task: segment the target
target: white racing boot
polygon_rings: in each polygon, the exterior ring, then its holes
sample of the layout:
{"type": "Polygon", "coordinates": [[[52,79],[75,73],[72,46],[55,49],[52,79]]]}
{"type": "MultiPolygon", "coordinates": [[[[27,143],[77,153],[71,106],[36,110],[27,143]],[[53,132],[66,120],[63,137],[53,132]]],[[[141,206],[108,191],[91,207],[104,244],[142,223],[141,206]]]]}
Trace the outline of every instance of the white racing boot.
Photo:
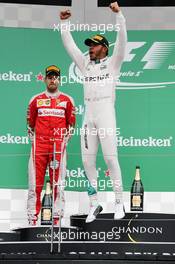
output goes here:
{"type": "Polygon", "coordinates": [[[125,214],[124,206],[123,203],[116,203],[115,206],[114,220],[116,220],[124,218],[125,214]]]}
{"type": "Polygon", "coordinates": [[[100,214],[100,213],[103,209],[101,205],[99,205],[98,201],[97,194],[95,194],[90,196],[89,195],[90,203],[90,208],[89,213],[86,219],[86,223],[89,223],[95,220],[98,214],[100,214]]]}
{"type": "Polygon", "coordinates": [[[101,213],[99,212],[102,212],[103,209],[101,205],[97,205],[95,206],[91,206],[90,209],[89,213],[86,219],[86,223],[89,223],[95,220],[97,215],[101,213]]]}

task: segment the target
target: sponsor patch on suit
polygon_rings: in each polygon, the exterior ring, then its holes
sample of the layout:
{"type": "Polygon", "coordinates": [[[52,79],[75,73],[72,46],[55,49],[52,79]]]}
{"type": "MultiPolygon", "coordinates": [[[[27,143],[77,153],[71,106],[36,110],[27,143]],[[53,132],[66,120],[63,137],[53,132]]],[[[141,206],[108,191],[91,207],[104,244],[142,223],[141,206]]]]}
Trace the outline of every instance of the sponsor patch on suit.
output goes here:
{"type": "Polygon", "coordinates": [[[37,107],[44,106],[50,106],[51,104],[51,103],[50,99],[37,99],[37,107]]]}

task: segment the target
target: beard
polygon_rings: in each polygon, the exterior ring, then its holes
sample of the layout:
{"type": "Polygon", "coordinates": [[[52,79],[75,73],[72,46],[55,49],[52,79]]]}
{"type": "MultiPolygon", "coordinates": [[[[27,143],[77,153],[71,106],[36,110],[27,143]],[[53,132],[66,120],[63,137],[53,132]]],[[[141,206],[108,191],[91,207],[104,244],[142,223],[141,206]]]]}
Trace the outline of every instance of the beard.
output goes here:
{"type": "Polygon", "coordinates": [[[54,84],[49,84],[51,85],[47,86],[47,90],[52,93],[53,93],[57,90],[58,86],[54,84]]]}

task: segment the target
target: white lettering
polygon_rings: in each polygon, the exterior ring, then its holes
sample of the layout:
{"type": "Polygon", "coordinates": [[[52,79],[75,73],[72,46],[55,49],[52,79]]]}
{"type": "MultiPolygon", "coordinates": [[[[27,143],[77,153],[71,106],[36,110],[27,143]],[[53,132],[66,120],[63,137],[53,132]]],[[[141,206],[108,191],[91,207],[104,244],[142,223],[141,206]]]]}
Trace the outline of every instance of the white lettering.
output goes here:
{"type": "Polygon", "coordinates": [[[8,71],[10,72],[0,73],[0,81],[17,81],[22,82],[20,81],[29,82],[31,81],[31,77],[32,73],[22,74],[23,73],[18,73],[18,74],[12,71],[8,71]]]}
{"type": "Polygon", "coordinates": [[[117,146],[122,147],[156,147],[171,147],[172,145],[172,137],[166,138],[154,138],[150,136],[151,137],[140,139],[142,138],[135,138],[132,136],[128,138],[124,138],[123,136],[118,136],[117,139],[117,146]]]}
{"type": "Polygon", "coordinates": [[[9,133],[5,134],[7,135],[1,135],[0,138],[0,144],[29,144],[29,141],[28,136],[16,136],[12,135],[9,133]]]}

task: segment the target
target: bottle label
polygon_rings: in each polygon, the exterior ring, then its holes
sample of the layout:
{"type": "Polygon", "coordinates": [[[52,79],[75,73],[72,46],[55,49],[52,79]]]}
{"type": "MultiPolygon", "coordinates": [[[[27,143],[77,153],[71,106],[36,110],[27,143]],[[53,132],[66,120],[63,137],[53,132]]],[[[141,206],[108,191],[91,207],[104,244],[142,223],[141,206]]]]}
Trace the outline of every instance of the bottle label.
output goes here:
{"type": "Polygon", "coordinates": [[[132,200],[132,205],[135,207],[139,207],[141,204],[141,196],[139,195],[133,195],[132,200]]]}
{"type": "Polygon", "coordinates": [[[51,212],[51,209],[43,209],[43,221],[47,221],[51,220],[51,214],[52,216],[51,212]]]}

